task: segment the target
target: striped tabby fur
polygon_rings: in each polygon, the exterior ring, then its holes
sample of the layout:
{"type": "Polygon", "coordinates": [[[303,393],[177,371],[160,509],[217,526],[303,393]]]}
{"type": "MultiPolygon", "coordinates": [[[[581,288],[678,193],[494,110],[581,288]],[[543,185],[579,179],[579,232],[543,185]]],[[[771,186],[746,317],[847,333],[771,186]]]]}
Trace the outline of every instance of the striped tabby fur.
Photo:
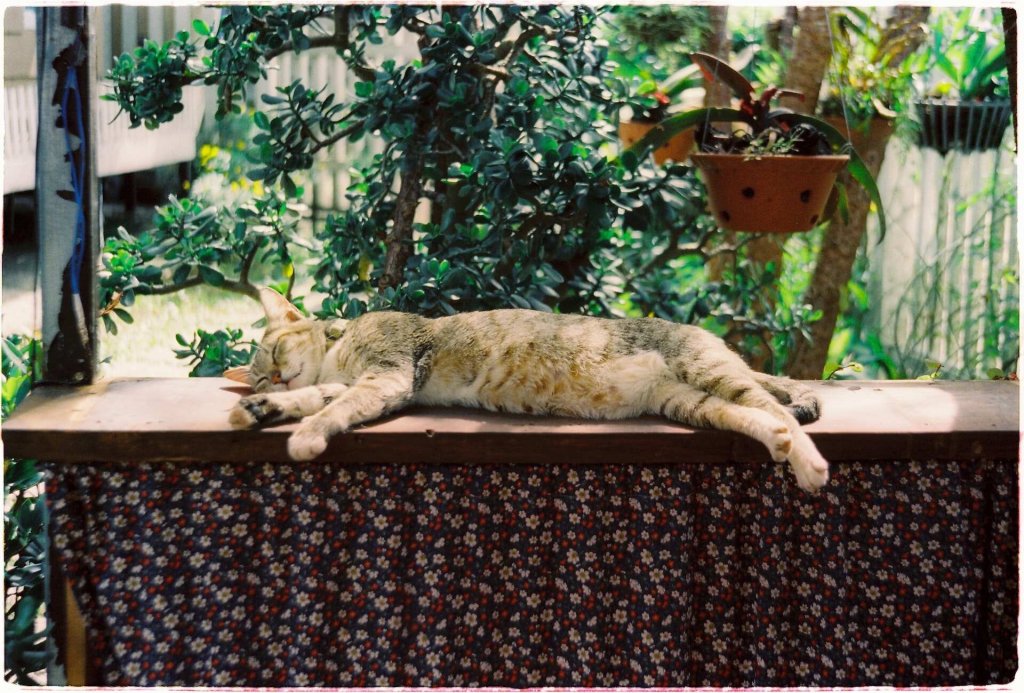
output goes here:
{"type": "Polygon", "coordinates": [[[257,394],[242,398],[230,413],[230,424],[241,429],[294,419],[303,420],[288,442],[289,455],[296,460],[313,459],[323,452],[331,436],[411,404],[471,406],[512,413],[549,414],[606,420],[655,413],[684,424],[740,432],[763,443],[776,461],[789,460],[801,488],[816,491],[828,481],[828,465],[798,423],[816,420],[820,404],[807,387],[793,381],[752,371],[721,339],[700,328],[655,319],[619,320],[518,310],[499,310],[432,319],[395,312],[370,313],[353,320],[328,322],[306,319],[281,296],[266,288],[260,295],[268,320],[267,329],[252,365],[225,374],[251,385],[257,394]]]}

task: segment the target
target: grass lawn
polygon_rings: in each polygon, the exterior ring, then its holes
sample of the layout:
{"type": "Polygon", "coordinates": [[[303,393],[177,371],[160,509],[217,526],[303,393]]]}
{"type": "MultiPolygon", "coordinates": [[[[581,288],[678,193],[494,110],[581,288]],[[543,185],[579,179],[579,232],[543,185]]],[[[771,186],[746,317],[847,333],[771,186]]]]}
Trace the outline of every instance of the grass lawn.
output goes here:
{"type": "Polygon", "coordinates": [[[117,335],[107,333],[101,323],[99,327],[100,343],[101,373],[103,377],[147,377],[186,376],[191,368],[187,361],[175,358],[174,349],[179,348],[174,335],[181,334],[190,342],[196,329],[212,331],[228,327],[242,328],[247,338],[258,339],[263,331],[250,326],[263,315],[259,303],[248,297],[201,285],[165,296],[139,296],[130,310],[134,323],[126,324],[117,319],[117,335]]]}

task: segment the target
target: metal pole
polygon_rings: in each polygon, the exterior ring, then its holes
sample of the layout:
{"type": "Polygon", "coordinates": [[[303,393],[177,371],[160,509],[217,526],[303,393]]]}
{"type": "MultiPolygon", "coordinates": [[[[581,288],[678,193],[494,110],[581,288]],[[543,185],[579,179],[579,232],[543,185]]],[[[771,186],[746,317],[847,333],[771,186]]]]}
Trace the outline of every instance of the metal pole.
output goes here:
{"type": "Polygon", "coordinates": [[[92,49],[91,21],[95,8],[54,6],[38,9],[39,123],[36,159],[36,204],[40,283],[42,306],[43,380],[68,384],[91,384],[97,372],[96,331],[97,298],[95,273],[100,237],[100,215],[95,146],[96,139],[92,114],[96,80],[95,53],[92,49]]]}

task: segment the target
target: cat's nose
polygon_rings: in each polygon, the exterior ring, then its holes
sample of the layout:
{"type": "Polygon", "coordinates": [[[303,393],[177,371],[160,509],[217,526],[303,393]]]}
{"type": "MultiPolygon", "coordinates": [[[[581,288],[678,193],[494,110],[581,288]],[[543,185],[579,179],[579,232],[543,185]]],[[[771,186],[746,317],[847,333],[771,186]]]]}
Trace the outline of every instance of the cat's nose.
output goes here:
{"type": "Polygon", "coordinates": [[[279,384],[283,382],[281,376],[280,372],[275,371],[271,374],[270,379],[272,384],[279,384]]]}

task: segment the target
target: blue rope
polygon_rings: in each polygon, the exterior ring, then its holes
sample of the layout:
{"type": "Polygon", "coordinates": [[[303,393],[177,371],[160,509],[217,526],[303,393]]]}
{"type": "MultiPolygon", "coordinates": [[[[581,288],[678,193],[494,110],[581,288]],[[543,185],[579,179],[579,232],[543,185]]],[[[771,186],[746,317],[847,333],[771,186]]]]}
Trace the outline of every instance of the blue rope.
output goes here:
{"type": "Polygon", "coordinates": [[[83,111],[83,102],[75,68],[68,70],[62,97],[61,104],[64,126],[64,136],[70,169],[72,189],[77,208],[74,243],[70,263],[70,287],[73,295],[80,296],[80,278],[85,252],[86,223],[84,205],[84,191],[85,167],[88,144],[85,131],[83,111]],[[69,119],[69,102],[73,92],[80,153],[77,164],[73,152],[69,119]]]}

